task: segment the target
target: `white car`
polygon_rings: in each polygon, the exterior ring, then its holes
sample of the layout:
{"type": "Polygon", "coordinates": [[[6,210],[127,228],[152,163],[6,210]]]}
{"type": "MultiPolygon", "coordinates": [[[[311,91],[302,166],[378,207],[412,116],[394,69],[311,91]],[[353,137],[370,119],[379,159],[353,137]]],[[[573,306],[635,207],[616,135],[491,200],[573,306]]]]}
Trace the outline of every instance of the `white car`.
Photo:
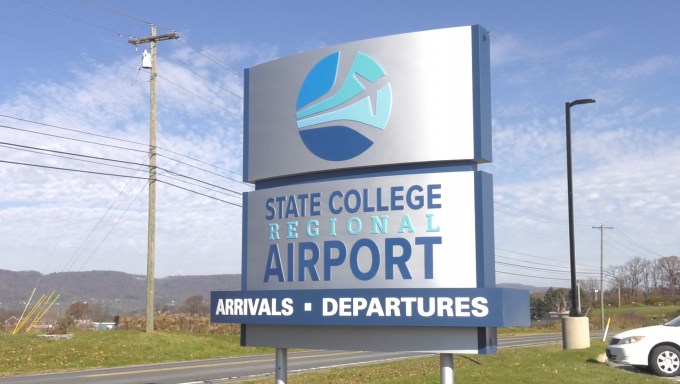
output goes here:
{"type": "Polygon", "coordinates": [[[627,331],[614,335],[606,349],[606,354],[609,361],[621,364],[631,365],[642,371],[651,370],[655,375],[669,377],[680,374],[680,316],[664,325],[645,327],[627,331]]]}

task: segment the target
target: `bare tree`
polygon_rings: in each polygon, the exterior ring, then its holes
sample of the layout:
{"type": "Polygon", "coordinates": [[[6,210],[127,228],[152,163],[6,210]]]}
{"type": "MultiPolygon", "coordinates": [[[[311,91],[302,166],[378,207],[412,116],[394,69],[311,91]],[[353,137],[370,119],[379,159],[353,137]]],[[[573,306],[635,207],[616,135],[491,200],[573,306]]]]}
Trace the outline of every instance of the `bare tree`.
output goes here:
{"type": "Polygon", "coordinates": [[[180,307],[180,312],[185,313],[203,315],[209,312],[208,307],[204,302],[202,295],[195,295],[188,298],[180,307]]]}
{"type": "Polygon", "coordinates": [[[598,291],[600,288],[600,283],[599,279],[593,277],[589,277],[588,279],[581,281],[581,283],[582,289],[586,291],[593,299],[593,301],[599,301],[598,296],[595,291],[598,291]]]}
{"type": "Polygon", "coordinates": [[[635,299],[638,295],[639,288],[643,280],[643,273],[645,260],[639,257],[636,257],[625,263],[624,268],[626,278],[631,294],[635,299]]]}
{"type": "Polygon", "coordinates": [[[660,257],[657,262],[661,271],[663,275],[663,279],[668,285],[669,290],[670,288],[671,295],[674,295],[676,291],[677,281],[680,274],[680,259],[676,256],[660,257]]]}

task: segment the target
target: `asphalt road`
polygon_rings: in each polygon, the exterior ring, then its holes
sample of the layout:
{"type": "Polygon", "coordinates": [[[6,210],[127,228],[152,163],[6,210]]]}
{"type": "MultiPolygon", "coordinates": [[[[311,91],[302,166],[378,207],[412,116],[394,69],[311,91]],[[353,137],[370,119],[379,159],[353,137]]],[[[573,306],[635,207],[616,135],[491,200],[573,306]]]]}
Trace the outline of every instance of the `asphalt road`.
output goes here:
{"type": "MultiPolygon", "coordinates": [[[[273,355],[252,356],[184,362],[134,366],[50,374],[17,376],[6,378],[0,378],[0,384],[21,383],[78,384],[82,383],[107,384],[188,384],[233,382],[248,379],[271,376],[273,374],[275,361],[273,355]]],[[[354,365],[368,364],[429,355],[428,354],[409,352],[371,352],[316,350],[304,352],[289,353],[288,360],[289,374],[307,371],[354,365]]],[[[506,348],[561,342],[561,334],[542,334],[499,338],[499,348],[506,348]]],[[[591,333],[592,337],[602,337],[602,333],[591,333]]]]}

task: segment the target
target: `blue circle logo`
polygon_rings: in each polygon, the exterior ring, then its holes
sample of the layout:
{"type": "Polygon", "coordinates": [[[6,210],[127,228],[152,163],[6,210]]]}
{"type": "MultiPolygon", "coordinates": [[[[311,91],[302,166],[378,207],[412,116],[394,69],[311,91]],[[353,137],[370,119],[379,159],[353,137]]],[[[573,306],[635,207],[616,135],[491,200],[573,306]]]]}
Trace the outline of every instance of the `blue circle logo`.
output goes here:
{"type": "Polygon", "coordinates": [[[372,58],[364,53],[358,52],[343,83],[336,92],[323,98],[335,85],[340,57],[340,52],[335,52],[320,60],[310,71],[303,83],[298,96],[296,111],[297,125],[302,140],[307,148],[318,157],[330,161],[344,161],[358,156],[373,146],[373,141],[355,130],[337,123],[341,121],[349,121],[358,122],[367,126],[384,130],[390,116],[392,105],[392,92],[389,82],[377,91],[375,99],[375,114],[371,105],[370,95],[350,103],[352,99],[366,89],[358,77],[373,83],[386,74],[382,67],[372,58]]]}

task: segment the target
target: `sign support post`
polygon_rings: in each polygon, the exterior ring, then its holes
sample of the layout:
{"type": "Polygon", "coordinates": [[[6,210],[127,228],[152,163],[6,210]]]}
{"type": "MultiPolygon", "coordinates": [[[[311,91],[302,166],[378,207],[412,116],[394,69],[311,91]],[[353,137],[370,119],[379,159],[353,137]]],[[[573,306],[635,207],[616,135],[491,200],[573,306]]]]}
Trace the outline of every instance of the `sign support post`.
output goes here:
{"type": "Polygon", "coordinates": [[[449,353],[440,353],[440,384],[453,384],[454,382],[453,354],[449,353]]]}
{"type": "Polygon", "coordinates": [[[276,372],[275,375],[275,384],[287,384],[287,348],[276,348],[275,357],[276,372]]]}

